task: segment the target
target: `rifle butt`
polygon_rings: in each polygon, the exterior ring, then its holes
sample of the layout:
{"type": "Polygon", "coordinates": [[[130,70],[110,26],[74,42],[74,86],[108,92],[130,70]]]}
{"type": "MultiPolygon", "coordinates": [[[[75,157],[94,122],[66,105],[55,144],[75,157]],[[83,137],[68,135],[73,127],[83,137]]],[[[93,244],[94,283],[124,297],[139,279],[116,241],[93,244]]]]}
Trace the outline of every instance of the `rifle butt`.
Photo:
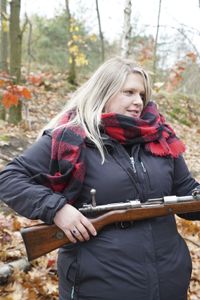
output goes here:
{"type": "Polygon", "coordinates": [[[63,231],[55,225],[40,224],[29,227],[26,227],[21,230],[21,234],[24,242],[27,254],[28,260],[30,261],[50,252],[70,242],[69,240],[63,231]]]}

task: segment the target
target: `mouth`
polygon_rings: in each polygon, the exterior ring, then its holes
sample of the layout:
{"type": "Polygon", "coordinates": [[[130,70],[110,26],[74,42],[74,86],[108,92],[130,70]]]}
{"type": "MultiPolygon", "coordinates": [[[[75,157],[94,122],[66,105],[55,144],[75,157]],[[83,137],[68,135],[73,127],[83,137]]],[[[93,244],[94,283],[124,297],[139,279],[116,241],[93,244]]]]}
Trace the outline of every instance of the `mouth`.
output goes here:
{"type": "Polygon", "coordinates": [[[130,116],[135,117],[140,117],[141,113],[142,112],[134,110],[133,112],[133,110],[129,110],[127,111],[130,116]]]}

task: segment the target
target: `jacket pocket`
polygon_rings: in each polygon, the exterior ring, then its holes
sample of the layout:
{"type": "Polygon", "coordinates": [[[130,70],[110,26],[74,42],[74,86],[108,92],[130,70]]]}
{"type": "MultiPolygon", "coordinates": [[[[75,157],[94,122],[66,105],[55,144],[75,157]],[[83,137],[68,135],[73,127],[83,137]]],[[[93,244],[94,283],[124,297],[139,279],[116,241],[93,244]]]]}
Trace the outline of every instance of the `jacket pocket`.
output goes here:
{"type": "Polygon", "coordinates": [[[58,256],[58,260],[57,264],[59,281],[59,300],[77,300],[78,298],[78,288],[77,277],[79,266],[78,268],[77,257],[77,250],[72,247],[70,248],[72,249],[61,249],[58,256]]]}

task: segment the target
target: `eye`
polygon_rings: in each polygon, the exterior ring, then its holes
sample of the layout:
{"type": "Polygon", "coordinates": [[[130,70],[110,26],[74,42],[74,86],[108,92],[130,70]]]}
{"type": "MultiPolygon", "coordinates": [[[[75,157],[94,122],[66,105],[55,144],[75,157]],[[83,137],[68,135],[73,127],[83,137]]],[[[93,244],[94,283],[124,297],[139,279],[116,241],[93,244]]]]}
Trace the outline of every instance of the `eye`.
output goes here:
{"type": "Polygon", "coordinates": [[[128,96],[132,96],[134,93],[134,91],[130,90],[122,90],[122,94],[128,96]]]}

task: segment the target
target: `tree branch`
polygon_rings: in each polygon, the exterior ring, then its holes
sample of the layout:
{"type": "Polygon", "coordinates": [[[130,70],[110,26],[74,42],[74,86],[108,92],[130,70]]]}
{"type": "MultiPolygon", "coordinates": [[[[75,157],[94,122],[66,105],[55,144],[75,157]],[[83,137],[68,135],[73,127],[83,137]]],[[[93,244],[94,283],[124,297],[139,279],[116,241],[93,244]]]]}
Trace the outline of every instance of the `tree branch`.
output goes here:
{"type": "Polygon", "coordinates": [[[157,27],[155,40],[154,47],[153,62],[153,72],[154,74],[153,79],[155,83],[156,76],[157,62],[157,54],[158,38],[160,25],[160,21],[161,9],[162,0],[159,0],[159,7],[158,12],[157,23],[157,27]]]}
{"type": "Polygon", "coordinates": [[[99,11],[98,0],[96,0],[96,6],[97,16],[98,22],[99,34],[101,42],[101,49],[102,63],[104,60],[104,55],[105,57],[104,52],[105,52],[104,49],[104,38],[101,26],[101,22],[100,15],[99,11]]]}
{"type": "Polygon", "coordinates": [[[186,237],[184,237],[185,240],[191,243],[200,248],[200,244],[194,241],[193,240],[186,237]]]}

